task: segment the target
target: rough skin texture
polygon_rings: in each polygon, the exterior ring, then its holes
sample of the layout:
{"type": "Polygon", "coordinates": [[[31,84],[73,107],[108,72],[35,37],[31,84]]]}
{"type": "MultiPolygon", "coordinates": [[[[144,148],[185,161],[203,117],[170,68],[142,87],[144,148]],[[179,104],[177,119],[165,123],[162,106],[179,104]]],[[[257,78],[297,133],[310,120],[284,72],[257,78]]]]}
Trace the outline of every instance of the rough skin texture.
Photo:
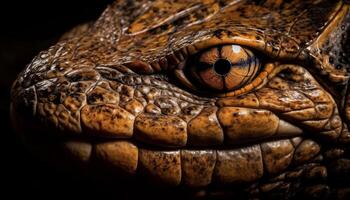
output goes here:
{"type": "Polygon", "coordinates": [[[211,190],[253,199],[291,199],[300,197],[312,199],[348,199],[350,195],[350,134],[347,127],[350,119],[350,96],[348,92],[350,35],[350,7],[348,1],[306,0],[285,1],[281,0],[174,0],[136,1],[118,0],[107,8],[96,22],[81,26],[64,36],[59,43],[40,53],[24,70],[13,84],[11,111],[14,127],[31,149],[40,156],[65,155],[70,158],[59,163],[74,163],[93,173],[102,168],[105,173],[119,176],[136,177],[157,184],[207,190],[209,196],[211,190]],[[227,92],[216,92],[200,87],[190,87],[185,73],[189,62],[194,56],[208,48],[223,44],[235,44],[256,52],[261,58],[262,68],[258,76],[246,86],[227,92]]]}

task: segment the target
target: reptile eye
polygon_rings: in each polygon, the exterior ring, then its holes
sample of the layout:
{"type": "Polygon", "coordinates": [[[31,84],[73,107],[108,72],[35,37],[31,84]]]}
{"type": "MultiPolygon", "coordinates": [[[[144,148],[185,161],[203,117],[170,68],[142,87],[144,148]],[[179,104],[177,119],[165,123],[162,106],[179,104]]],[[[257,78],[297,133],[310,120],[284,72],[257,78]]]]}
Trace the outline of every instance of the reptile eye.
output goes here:
{"type": "Polygon", "coordinates": [[[260,68],[260,63],[256,56],[254,55],[252,51],[238,45],[225,45],[211,48],[200,53],[190,67],[190,72],[192,76],[196,78],[198,82],[209,88],[219,91],[229,91],[240,88],[249,83],[253,80],[257,74],[260,68]]]}

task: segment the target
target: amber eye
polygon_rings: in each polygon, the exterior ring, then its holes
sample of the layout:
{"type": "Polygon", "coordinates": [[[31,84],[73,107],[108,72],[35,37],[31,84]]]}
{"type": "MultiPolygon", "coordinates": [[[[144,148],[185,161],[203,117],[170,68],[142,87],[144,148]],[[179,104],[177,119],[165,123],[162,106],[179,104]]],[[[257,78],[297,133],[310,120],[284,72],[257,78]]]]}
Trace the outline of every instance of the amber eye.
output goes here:
{"type": "Polygon", "coordinates": [[[240,88],[249,83],[254,79],[258,72],[260,68],[260,64],[258,58],[254,55],[252,51],[238,45],[225,45],[223,46],[217,46],[207,50],[199,54],[196,60],[191,67],[191,73],[199,82],[212,89],[222,91],[229,91],[240,88]]]}

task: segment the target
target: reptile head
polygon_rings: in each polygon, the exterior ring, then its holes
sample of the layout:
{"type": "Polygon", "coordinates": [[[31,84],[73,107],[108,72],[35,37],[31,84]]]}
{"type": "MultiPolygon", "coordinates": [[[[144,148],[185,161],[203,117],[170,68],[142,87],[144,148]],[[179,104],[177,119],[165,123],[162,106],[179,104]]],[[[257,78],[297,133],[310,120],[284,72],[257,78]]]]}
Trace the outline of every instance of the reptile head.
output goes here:
{"type": "Polygon", "coordinates": [[[41,155],[54,150],[71,156],[72,160],[94,171],[97,167],[105,171],[130,176],[139,175],[154,182],[175,186],[180,185],[187,187],[209,187],[215,185],[246,186],[246,190],[250,195],[260,196],[278,191],[293,195],[299,192],[314,195],[324,194],[329,195],[339,187],[349,187],[345,180],[349,179],[350,161],[349,153],[350,135],[347,127],[350,114],[350,98],[347,94],[349,74],[349,40],[350,20],[349,5],[342,1],[310,0],[276,1],[222,0],[125,1],[120,0],[108,7],[97,21],[81,31],[76,31],[46,51],[41,52],[18,77],[12,88],[12,118],[16,128],[31,146],[41,155]],[[344,184],[336,185],[334,180],[343,180],[344,184]]]}

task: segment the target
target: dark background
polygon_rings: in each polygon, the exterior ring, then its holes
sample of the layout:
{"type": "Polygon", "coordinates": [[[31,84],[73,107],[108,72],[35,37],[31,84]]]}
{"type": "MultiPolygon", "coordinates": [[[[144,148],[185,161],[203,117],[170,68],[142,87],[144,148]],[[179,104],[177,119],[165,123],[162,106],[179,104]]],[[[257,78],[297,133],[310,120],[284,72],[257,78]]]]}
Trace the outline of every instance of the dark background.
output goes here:
{"type": "Polygon", "coordinates": [[[83,180],[79,180],[74,176],[53,171],[44,163],[33,157],[22,145],[11,129],[11,124],[9,118],[10,88],[17,75],[31,60],[39,51],[44,50],[55,43],[61,35],[76,25],[88,21],[95,20],[112,0],[72,0],[26,1],[1,1],[0,6],[0,92],[1,93],[0,100],[1,117],[0,122],[0,144],[1,148],[0,152],[0,195],[5,197],[5,199],[14,199],[18,197],[33,198],[57,198],[90,197],[94,195],[101,197],[107,193],[110,189],[99,187],[83,180]]]}

